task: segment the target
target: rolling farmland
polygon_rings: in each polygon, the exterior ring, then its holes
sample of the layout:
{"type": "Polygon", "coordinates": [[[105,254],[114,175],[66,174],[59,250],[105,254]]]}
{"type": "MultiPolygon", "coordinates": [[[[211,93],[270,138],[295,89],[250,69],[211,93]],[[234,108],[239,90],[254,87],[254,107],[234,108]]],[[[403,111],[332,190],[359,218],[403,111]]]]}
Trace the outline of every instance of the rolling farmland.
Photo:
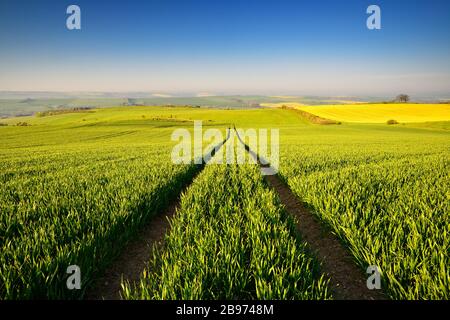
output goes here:
{"type": "Polygon", "coordinates": [[[204,127],[224,129],[232,125],[244,128],[280,128],[280,176],[319,221],[337,235],[363,274],[369,264],[381,267],[383,290],[390,299],[441,299],[449,297],[450,278],[449,259],[450,192],[448,167],[450,148],[449,118],[445,110],[438,117],[439,125],[423,123],[394,126],[379,123],[378,116],[374,114],[372,124],[344,123],[337,125],[314,125],[293,110],[271,109],[239,110],[210,110],[198,108],[120,107],[38,117],[22,117],[1,120],[8,126],[0,126],[0,219],[1,271],[0,298],[5,299],[30,298],[82,298],[84,294],[139,230],[152,223],[152,217],[162,211],[188,184],[162,246],[156,246],[149,263],[151,270],[143,270],[138,288],[126,283],[123,297],[131,299],[215,299],[236,298],[259,299],[318,299],[333,298],[327,276],[294,227],[296,223],[280,202],[276,193],[266,185],[256,166],[207,165],[204,169],[193,165],[173,165],[170,160],[171,134],[177,128],[191,129],[194,120],[202,120],[204,127]],[[82,270],[84,291],[69,291],[65,288],[66,266],[77,263],[82,270]],[[200,170],[199,176],[192,181],[193,175],[200,170]],[[27,126],[15,125],[25,122],[27,126]]]}
{"type": "Polygon", "coordinates": [[[134,231],[160,209],[166,205],[172,193],[179,192],[182,184],[192,175],[194,168],[187,166],[174,166],[164,159],[161,153],[138,147],[134,153],[129,150],[70,150],[60,154],[55,150],[50,154],[31,155],[18,161],[16,157],[1,160],[1,169],[0,206],[1,210],[0,223],[2,252],[0,265],[2,281],[1,294],[3,298],[50,298],[65,297],[70,293],[66,290],[63,278],[66,266],[75,262],[84,272],[83,278],[87,285],[92,278],[93,274],[107,264],[121,248],[122,243],[133,236],[134,231]]]}
{"type": "Polygon", "coordinates": [[[323,106],[298,106],[299,109],[327,119],[346,122],[363,123],[385,123],[390,120],[395,120],[400,123],[408,123],[432,121],[447,121],[450,117],[450,104],[377,104],[372,104],[331,105],[323,106]]]}
{"type": "Polygon", "coordinates": [[[304,246],[298,243],[292,231],[292,223],[276,202],[275,195],[264,186],[257,166],[223,166],[209,165],[182,198],[180,211],[172,222],[171,231],[166,238],[164,251],[156,253],[149,268],[156,272],[144,271],[142,279],[137,288],[125,287],[124,296],[128,299],[323,299],[329,297],[325,280],[319,274],[313,260],[306,253],[304,246]]]}
{"type": "Polygon", "coordinates": [[[320,219],[325,221],[350,249],[360,266],[377,265],[383,270],[383,279],[386,290],[393,299],[417,299],[421,298],[438,299],[449,296],[450,276],[448,268],[450,243],[448,235],[450,230],[449,216],[450,206],[449,137],[447,133],[421,136],[411,130],[395,131],[390,134],[366,130],[366,134],[345,140],[340,137],[319,137],[312,146],[305,138],[301,143],[297,137],[292,136],[284,149],[281,171],[282,176],[291,188],[312,210],[320,219]]]}

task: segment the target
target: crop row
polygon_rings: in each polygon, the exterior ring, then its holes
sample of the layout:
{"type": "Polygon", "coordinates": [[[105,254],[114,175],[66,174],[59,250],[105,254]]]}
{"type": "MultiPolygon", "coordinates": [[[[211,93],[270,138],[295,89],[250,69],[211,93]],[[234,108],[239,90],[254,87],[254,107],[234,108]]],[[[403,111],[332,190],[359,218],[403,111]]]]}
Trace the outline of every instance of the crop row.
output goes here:
{"type": "Polygon", "coordinates": [[[450,248],[450,179],[448,151],[443,144],[433,144],[431,140],[426,144],[415,143],[405,142],[360,146],[347,143],[331,146],[327,144],[303,145],[292,143],[283,149],[281,169],[282,176],[298,196],[311,207],[312,211],[327,223],[346,244],[364,271],[370,264],[378,266],[382,274],[382,285],[390,297],[396,299],[448,299],[450,295],[450,260],[449,256],[450,248]]]}
{"type": "Polygon", "coordinates": [[[171,222],[170,232],[166,234],[163,248],[155,248],[153,257],[137,285],[127,283],[123,284],[123,296],[127,299],[321,299],[330,298],[327,282],[319,273],[317,264],[306,252],[305,245],[300,242],[295,232],[294,223],[279,204],[273,192],[267,188],[256,165],[208,165],[182,197],[180,207],[171,222]]]}
{"type": "Polygon", "coordinates": [[[66,268],[70,265],[77,265],[81,268],[82,289],[87,288],[96,275],[108,265],[123,246],[152,215],[166,205],[173,195],[179,193],[184,183],[193,177],[195,166],[173,165],[167,159],[171,150],[140,148],[85,149],[47,153],[13,153],[4,155],[0,164],[0,299],[56,298],[81,298],[85,290],[68,290],[66,286],[66,268]]]}

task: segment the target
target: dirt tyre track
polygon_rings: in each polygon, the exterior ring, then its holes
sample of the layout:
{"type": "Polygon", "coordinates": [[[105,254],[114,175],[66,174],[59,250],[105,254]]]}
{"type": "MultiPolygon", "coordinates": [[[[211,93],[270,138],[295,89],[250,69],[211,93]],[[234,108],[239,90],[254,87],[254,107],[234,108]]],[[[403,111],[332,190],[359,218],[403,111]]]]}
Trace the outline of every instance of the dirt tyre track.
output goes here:
{"type": "MultiPolygon", "coordinates": [[[[330,287],[334,299],[343,300],[384,300],[386,297],[381,290],[369,290],[367,287],[367,277],[357,265],[348,251],[341,243],[332,232],[316,219],[310,211],[302,204],[298,198],[282,180],[277,174],[264,176],[266,181],[273,189],[277,193],[278,197],[288,213],[295,217],[297,231],[310,249],[321,265],[321,271],[330,277],[330,287]]],[[[268,166],[266,165],[261,165],[257,153],[250,148],[241,138],[235,128],[235,133],[247,152],[260,164],[261,168],[268,166]]]]}
{"type": "Polygon", "coordinates": [[[330,285],[334,299],[343,300],[378,300],[386,298],[380,290],[368,290],[366,282],[369,275],[365,275],[362,271],[356,264],[348,252],[336,237],[313,216],[298,199],[284,182],[276,175],[264,177],[268,183],[276,192],[280,200],[289,214],[293,215],[296,219],[296,227],[301,236],[321,264],[321,271],[330,276],[330,285]]]}
{"type": "Polygon", "coordinates": [[[149,223],[145,225],[135,239],[127,244],[123,249],[120,255],[115,260],[111,266],[95,281],[92,287],[88,289],[84,298],[90,300],[120,300],[122,288],[121,283],[125,281],[133,285],[138,283],[142,272],[146,267],[155,247],[159,248],[163,246],[164,235],[169,231],[170,223],[170,219],[175,215],[176,211],[180,204],[181,196],[185,190],[189,187],[194,179],[202,170],[208,161],[216,154],[229,138],[229,133],[226,138],[220,143],[212,148],[201,165],[198,165],[197,169],[190,181],[185,185],[176,199],[172,201],[166,209],[152,218],[149,223]]]}

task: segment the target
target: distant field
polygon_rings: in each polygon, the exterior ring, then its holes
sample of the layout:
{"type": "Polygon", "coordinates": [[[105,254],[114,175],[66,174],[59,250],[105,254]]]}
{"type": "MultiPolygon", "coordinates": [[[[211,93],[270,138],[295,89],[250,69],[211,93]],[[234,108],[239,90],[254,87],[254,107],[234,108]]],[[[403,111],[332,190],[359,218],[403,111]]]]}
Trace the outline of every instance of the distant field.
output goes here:
{"type": "Polygon", "coordinates": [[[30,93],[29,97],[25,93],[18,95],[2,95],[0,91],[0,118],[16,116],[20,116],[31,115],[37,112],[44,111],[50,111],[82,107],[99,108],[103,108],[117,106],[163,106],[167,105],[180,106],[197,106],[213,108],[230,109],[246,109],[272,106],[276,107],[285,104],[292,104],[292,106],[313,105],[349,103],[362,102],[354,98],[345,100],[331,97],[299,96],[275,96],[271,97],[265,96],[216,96],[182,97],[147,97],[137,98],[132,96],[120,98],[116,95],[111,97],[103,96],[94,96],[80,97],[61,95],[53,98],[42,96],[35,96],[37,93],[30,93]]]}
{"type": "Polygon", "coordinates": [[[324,118],[345,122],[364,123],[385,123],[389,120],[395,120],[400,123],[428,122],[437,121],[446,121],[450,120],[450,104],[399,104],[393,103],[391,104],[374,104],[340,105],[312,106],[302,106],[300,109],[324,118]]]}
{"type": "Polygon", "coordinates": [[[260,105],[264,107],[279,108],[284,107],[295,108],[299,108],[305,106],[305,104],[297,102],[283,102],[281,103],[263,103],[260,105]]]}
{"type": "Polygon", "coordinates": [[[96,98],[88,99],[65,98],[51,99],[34,99],[26,98],[24,99],[0,99],[0,118],[31,115],[37,112],[43,111],[56,110],[67,108],[86,107],[86,106],[98,108],[103,107],[109,107],[121,105],[127,101],[126,99],[117,99],[113,98],[109,99],[94,99],[96,98]]]}
{"type": "Polygon", "coordinates": [[[278,103],[268,102],[259,104],[264,107],[269,107],[280,108],[284,106],[292,108],[296,108],[305,106],[314,105],[323,105],[346,104],[352,104],[365,103],[366,101],[349,100],[329,99],[316,100],[312,99],[303,99],[299,100],[298,98],[286,96],[276,96],[284,101],[282,102],[276,102],[278,103]]]}
{"type": "Polygon", "coordinates": [[[214,108],[239,108],[246,109],[259,107],[259,103],[265,99],[267,101],[272,101],[272,99],[258,96],[247,96],[243,97],[237,96],[209,96],[207,97],[165,97],[143,98],[65,98],[49,99],[39,98],[35,99],[31,98],[19,99],[0,99],[0,118],[16,116],[22,116],[31,115],[37,112],[44,111],[50,111],[67,109],[81,107],[100,108],[104,108],[116,106],[140,106],[144,105],[159,106],[167,105],[182,106],[190,105],[191,106],[198,106],[214,108]]]}

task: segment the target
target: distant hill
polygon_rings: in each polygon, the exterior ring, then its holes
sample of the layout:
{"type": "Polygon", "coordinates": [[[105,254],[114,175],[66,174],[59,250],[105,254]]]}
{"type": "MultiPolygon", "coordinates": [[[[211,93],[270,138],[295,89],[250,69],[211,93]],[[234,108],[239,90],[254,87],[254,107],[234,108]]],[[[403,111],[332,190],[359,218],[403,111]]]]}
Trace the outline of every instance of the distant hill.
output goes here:
{"type": "Polygon", "coordinates": [[[68,93],[42,92],[10,92],[0,91],[0,118],[15,116],[20,116],[31,115],[37,112],[85,107],[92,108],[101,108],[117,106],[162,106],[166,105],[181,106],[190,106],[214,108],[237,109],[241,109],[256,108],[287,105],[325,105],[355,103],[381,101],[387,97],[341,97],[299,96],[271,96],[249,95],[209,96],[211,95],[187,96],[171,96],[166,94],[138,92],[108,93],[76,93],[72,92],[68,93]]]}

